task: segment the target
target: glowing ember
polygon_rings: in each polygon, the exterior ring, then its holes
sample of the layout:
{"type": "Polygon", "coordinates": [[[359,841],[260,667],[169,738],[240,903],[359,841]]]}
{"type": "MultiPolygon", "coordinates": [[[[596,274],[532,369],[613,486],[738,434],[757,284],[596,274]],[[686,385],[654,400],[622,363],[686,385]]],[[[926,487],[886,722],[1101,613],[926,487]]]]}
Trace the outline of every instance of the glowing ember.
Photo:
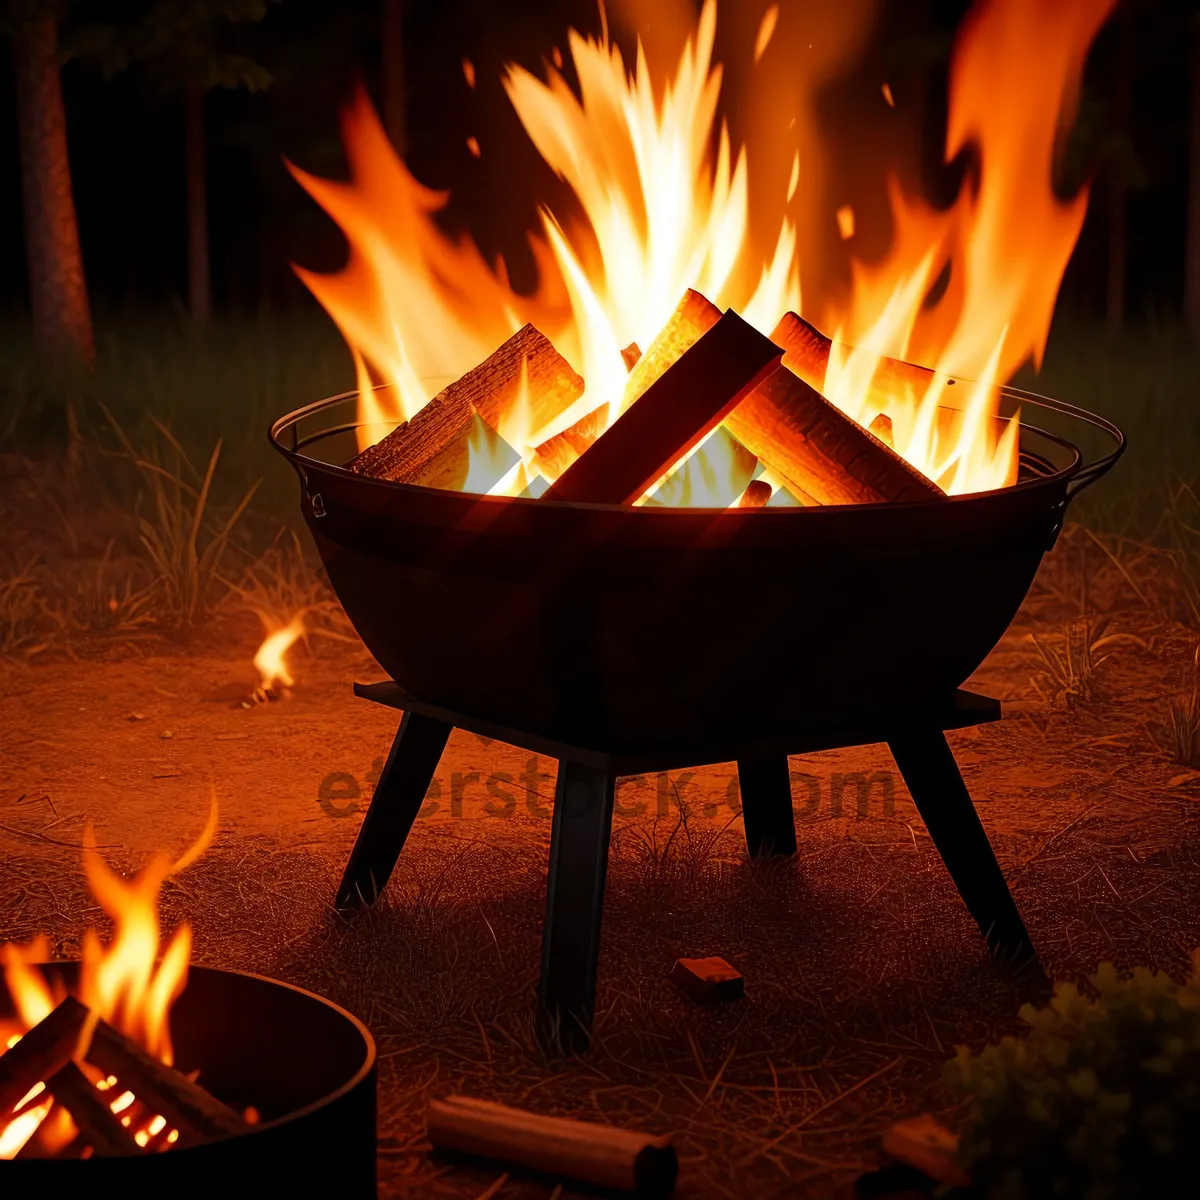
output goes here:
{"type": "MultiPolygon", "coordinates": [[[[537,473],[530,450],[594,412],[607,428],[637,396],[627,394],[623,346],[649,346],[688,287],[769,334],[787,311],[801,312],[798,226],[830,228],[810,219],[821,190],[799,184],[829,174],[776,131],[767,140],[791,170],[757,166],[757,178],[788,182],[770,217],[749,214],[750,163],[717,116],[723,72],[712,64],[716,3],[708,0],[673,72],[654,78],[642,49],[630,68],[604,31],[598,39],[567,35],[579,89],[574,92],[557,66],[547,66],[544,80],[517,66],[508,67],[503,84],[522,124],[543,158],[574,193],[584,222],[541,208],[542,235],[532,241],[540,282],[532,297],[513,292],[502,261],[490,266],[469,239],[449,239],[434,220],[447,198],[420,185],[397,158],[364,94],[351,101],[342,126],[352,182],[332,184],[292,167],[293,175],[343,228],[351,249],[346,269],[328,276],[297,270],[338,324],[352,349],[360,382],[359,447],[371,445],[422,408],[436,391],[481,362],[527,320],[537,324],[587,382],[583,397],[546,427],[503,439],[522,461],[519,471],[503,473],[501,492],[521,491],[537,473]]],[[[825,395],[862,425],[886,415],[896,451],[948,491],[958,493],[1001,487],[1017,478],[1017,422],[998,419],[998,389],[1027,359],[1040,360],[1061,278],[1082,224],[1088,193],[1061,202],[1050,183],[1055,156],[1074,111],[1084,56],[1115,0],[1066,0],[1049,8],[1035,0],[977,0],[957,39],[952,63],[947,158],[972,143],[980,169],[948,211],[936,211],[890,184],[894,222],[892,247],[880,263],[852,262],[852,285],[846,294],[818,298],[809,314],[818,326],[837,333],[824,384],[825,395]],[[881,354],[920,362],[936,372],[920,395],[877,379],[881,354]],[[979,387],[946,388],[950,375],[981,381],[979,387]]],[[[758,28],[753,53],[758,70],[768,70],[780,14],[771,5],[758,28]]],[[[743,491],[727,476],[703,491],[723,506],[743,491]]],[[[846,206],[835,215],[842,239],[854,239],[856,214],[846,206]]]]}
{"type": "MultiPolygon", "coordinates": [[[[113,921],[113,937],[103,946],[94,930],[86,931],[76,996],[98,1018],[104,1019],[168,1065],[174,1061],[169,1029],[169,1008],[185,986],[191,946],[191,927],[185,923],[176,928],[160,958],[158,899],[163,881],[194,863],[211,844],[218,820],[218,805],[214,791],[207,823],[192,846],[174,861],[159,853],[132,879],[127,881],[112,871],[99,854],[90,825],[84,833],[84,868],[93,896],[113,921]]],[[[0,947],[5,984],[16,1013],[15,1024],[0,1022],[0,1038],[8,1049],[19,1043],[22,1034],[44,1019],[65,995],[57,982],[53,989],[35,965],[50,959],[49,944],[42,936],[24,946],[9,942],[0,947]]],[[[17,1116],[0,1128],[0,1159],[13,1158],[43,1124],[40,1135],[50,1149],[61,1147],[75,1137],[76,1129],[65,1109],[53,1108],[50,1100],[28,1107],[46,1088],[42,1080],[12,1109],[17,1116]]],[[[124,1090],[109,1104],[114,1113],[123,1113],[135,1103],[134,1094],[124,1090]]],[[[98,1090],[110,1089],[116,1080],[103,1078],[88,1065],[87,1072],[98,1090]]],[[[76,1055],[81,1056],[91,1033],[86,1026],[76,1055]]],[[[146,1114],[145,1124],[163,1120],[154,1114],[146,1114]]]]}
{"type": "Polygon", "coordinates": [[[260,674],[262,690],[267,691],[290,687],[295,683],[286,663],[287,651],[306,631],[301,617],[297,616],[287,625],[268,634],[253,659],[253,664],[260,674]]]}

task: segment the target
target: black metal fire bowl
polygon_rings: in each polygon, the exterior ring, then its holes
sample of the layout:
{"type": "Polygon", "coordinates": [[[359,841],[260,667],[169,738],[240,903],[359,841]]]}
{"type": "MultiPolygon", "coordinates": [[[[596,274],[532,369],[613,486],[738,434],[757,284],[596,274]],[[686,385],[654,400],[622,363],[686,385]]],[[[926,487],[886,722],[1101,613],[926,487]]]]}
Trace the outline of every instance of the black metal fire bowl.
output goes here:
{"type": "Polygon", "coordinates": [[[1063,522],[1070,497],[1111,468],[1123,450],[1124,436],[1109,422],[1064,404],[1005,388],[1001,415],[1037,410],[1041,419],[1066,425],[1068,436],[1022,422],[1019,482],[1003,490],[912,504],[736,510],[631,507],[484,497],[371,480],[339,466],[355,455],[354,393],[315,404],[276,421],[270,439],[300,475],[304,515],[344,609],[391,680],[355,688],[359,695],[404,713],[336,896],[341,910],[374,903],[390,877],[454,726],[558,759],[539,988],[539,1028],[549,1049],[585,1046],[593,1020],[608,850],[617,778],[718,762],[735,761],[748,853],[787,855],[797,850],[789,755],[885,741],[939,853],[998,964],[1042,987],[1042,970],[944,733],[999,718],[998,702],[959,689],[1007,629],[1063,522]],[[1103,438],[1106,452],[1087,465],[1075,444],[1082,433],[1103,438]]]}
{"type": "Polygon", "coordinates": [[[943,699],[971,675],[1006,630],[1060,529],[1069,498],[1110,469],[1123,450],[1124,437],[1112,423],[1065,404],[1005,388],[1004,404],[1103,434],[1113,444],[1105,456],[1086,466],[1073,441],[1022,421],[1020,480],[1003,490],[910,504],[716,510],[576,504],[470,495],[364,478],[339,465],[354,456],[354,393],[325,400],[279,419],[270,439],[301,477],[303,511],[338,597],[373,656],[406,693],[427,703],[564,742],[695,744],[791,732],[817,714],[943,699]]]}
{"type": "MultiPolygon", "coordinates": [[[[373,1198],[376,1194],[376,1050],[371,1034],[359,1020],[333,1003],[299,988],[255,975],[191,966],[186,987],[172,1009],[171,1028],[177,1066],[185,1072],[200,1068],[199,1081],[216,1097],[237,1110],[253,1105],[262,1119],[245,1134],[144,1156],[79,1160],[21,1159],[0,1163],[0,1194],[29,1196],[203,1197],[212,1200],[270,1195],[373,1198]]],[[[78,976],[77,963],[52,963],[40,969],[70,986],[78,976]]],[[[0,981],[0,1017],[13,1015],[8,994],[0,981]]]]}

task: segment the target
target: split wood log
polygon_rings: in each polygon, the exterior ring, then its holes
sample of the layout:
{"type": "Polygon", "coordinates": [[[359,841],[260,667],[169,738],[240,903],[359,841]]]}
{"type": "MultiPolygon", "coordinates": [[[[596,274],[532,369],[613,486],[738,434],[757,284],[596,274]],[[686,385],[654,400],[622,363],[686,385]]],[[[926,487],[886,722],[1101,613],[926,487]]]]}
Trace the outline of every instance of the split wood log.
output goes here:
{"type": "Polygon", "coordinates": [[[540,472],[551,478],[559,478],[568,467],[590,447],[603,432],[608,414],[608,405],[602,406],[588,414],[564,431],[548,439],[536,448],[536,464],[540,472]]]}
{"type": "Polygon", "coordinates": [[[666,1196],[673,1190],[678,1173],[677,1155],[668,1138],[592,1123],[539,1115],[497,1103],[453,1095],[445,1101],[430,1101],[426,1125],[430,1142],[435,1148],[506,1161],[551,1175],[562,1176],[594,1186],[632,1192],[642,1196],[666,1196]]]}
{"type": "Polygon", "coordinates": [[[46,1081],[74,1056],[81,1030],[88,1015],[88,1009],[73,997],[67,997],[46,1017],[23,1035],[15,1045],[0,1055],[0,1112],[5,1122],[15,1106],[37,1083],[46,1081]]]}
{"type": "Polygon", "coordinates": [[[886,413],[878,413],[867,428],[873,435],[890,447],[894,447],[894,435],[892,419],[886,413]]]}
{"type": "MultiPolygon", "coordinates": [[[[821,505],[926,499],[943,494],[939,488],[819,394],[829,353],[829,341],[795,314],[784,316],[771,338],[785,350],[783,362],[810,387],[800,387],[786,373],[778,372],[725,418],[728,430],[766,465],[793,481],[805,500],[821,505]],[[815,385],[796,365],[810,367],[824,348],[815,385]]],[[[720,319],[720,310],[697,291],[689,291],[630,377],[627,395],[636,394],[686,351],[720,319]]]]}
{"type": "Polygon", "coordinates": [[[47,1089],[58,1103],[68,1110],[86,1144],[90,1145],[96,1155],[101,1157],[130,1156],[142,1153],[131,1132],[111,1110],[104,1097],[73,1061],[68,1061],[47,1082],[47,1089]]]}
{"type": "Polygon", "coordinates": [[[361,452],[346,465],[351,471],[374,478],[437,487],[460,483],[465,455],[465,444],[475,413],[494,430],[499,430],[515,404],[524,371],[527,379],[531,429],[547,426],[583,394],[584,383],[541,332],[527,324],[487,359],[437,395],[409,421],[396,428],[375,445],[361,452]]]}
{"type": "Polygon", "coordinates": [[[721,311],[699,292],[689,289],[664,326],[630,372],[623,401],[624,409],[638,398],[720,320],[721,311]]]}
{"type": "Polygon", "coordinates": [[[737,504],[738,508],[754,508],[763,507],[770,501],[772,494],[771,485],[761,479],[757,479],[748,484],[737,504]]]}
{"type": "MultiPolygon", "coordinates": [[[[781,320],[772,335],[773,339],[786,350],[784,364],[818,391],[824,393],[825,378],[832,346],[831,340],[797,314],[789,312],[781,320]]],[[[906,398],[911,394],[918,398],[924,396],[935,374],[927,368],[886,357],[881,357],[872,384],[873,390],[884,396],[906,398]]]]}
{"type": "Polygon", "coordinates": [[[769,378],[726,417],[725,424],[732,434],[762,461],[795,482],[809,496],[822,505],[913,501],[944,497],[941,489],[883,442],[827,401],[818,391],[788,369],[769,378]]]}
{"type": "Polygon", "coordinates": [[[133,1092],[147,1109],[163,1116],[179,1133],[178,1144],[182,1147],[245,1132],[249,1126],[239,1114],[215,1098],[204,1088],[180,1072],[157,1059],[102,1019],[97,1023],[85,1059],[106,1073],[116,1077],[121,1088],[133,1092]]]}
{"type": "MultiPolygon", "coordinates": [[[[728,312],[646,388],[639,398],[560,476],[545,495],[547,499],[580,502],[631,504],[672,465],[708,435],[742,400],[780,369],[781,349],[734,313],[728,312]]],[[[649,350],[632,373],[630,383],[651,356],[649,350]]]]}
{"type": "MultiPolygon", "coordinates": [[[[626,408],[635,400],[720,319],[720,310],[699,293],[689,289],[644,355],[634,342],[621,353],[630,372],[621,407],[626,408]]],[[[557,478],[604,433],[609,407],[602,404],[566,430],[536,447],[538,459],[548,477],[557,478]]]]}

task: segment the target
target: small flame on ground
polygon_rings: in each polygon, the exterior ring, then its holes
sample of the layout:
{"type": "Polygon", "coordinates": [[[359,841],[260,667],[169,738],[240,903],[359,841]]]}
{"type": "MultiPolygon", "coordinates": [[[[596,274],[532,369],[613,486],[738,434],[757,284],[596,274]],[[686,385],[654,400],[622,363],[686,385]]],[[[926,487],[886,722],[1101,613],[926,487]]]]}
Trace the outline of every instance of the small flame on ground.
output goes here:
{"type": "Polygon", "coordinates": [[[254,656],[253,664],[260,674],[262,689],[267,690],[293,687],[294,681],[286,662],[286,653],[296,641],[305,635],[306,631],[302,617],[297,616],[285,626],[269,633],[254,656]]]}
{"type": "Polygon", "coordinates": [[[854,236],[855,230],[855,216],[854,209],[849,205],[843,205],[836,211],[836,219],[840,235],[843,240],[848,240],[854,236]]]}

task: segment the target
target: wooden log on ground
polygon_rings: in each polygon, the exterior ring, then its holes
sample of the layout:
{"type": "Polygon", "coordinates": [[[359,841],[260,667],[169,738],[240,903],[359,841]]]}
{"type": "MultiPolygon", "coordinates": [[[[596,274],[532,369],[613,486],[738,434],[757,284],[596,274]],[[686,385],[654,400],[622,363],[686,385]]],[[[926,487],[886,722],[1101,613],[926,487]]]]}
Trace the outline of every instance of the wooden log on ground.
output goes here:
{"type": "MultiPolygon", "coordinates": [[[[831,340],[795,313],[786,313],[771,336],[785,351],[784,364],[812,387],[824,395],[826,374],[832,346],[831,340]]],[[[927,368],[886,357],[881,357],[872,384],[872,390],[881,396],[907,399],[910,395],[918,399],[924,396],[935,374],[927,368]]]]}
{"type": "Polygon", "coordinates": [[[960,1139],[930,1114],[921,1114],[897,1123],[887,1130],[882,1141],[883,1150],[901,1162],[917,1169],[937,1182],[956,1187],[966,1187],[971,1181],[956,1159],[960,1139]]]}
{"type": "Polygon", "coordinates": [[[744,979],[740,972],[720,956],[699,959],[683,958],[676,961],[669,976],[671,980],[681,992],[697,1003],[707,1005],[727,1002],[743,998],[745,994],[744,979]]]}
{"type": "Polygon", "coordinates": [[[58,1103],[67,1109],[75,1123],[83,1140],[101,1157],[130,1156],[142,1153],[131,1132],[111,1110],[102,1093],[98,1091],[73,1061],[67,1061],[47,1082],[47,1089],[58,1103]]]}
{"type": "Polygon", "coordinates": [[[584,382],[541,333],[531,325],[526,325],[486,360],[436,396],[411,419],[346,464],[355,473],[399,482],[444,486],[458,467],[475,412],[494,430],[501,430],[517,399],[524,370],[527,374],[531,429],[536,430],[550,423],[583,394],[584,382]]]}
{"type": "Polygon", "coordinates": [[[0,1055],[0,1123],[5,1122],[15,1106],[37,1083],[46,1081],[73,1057],[81,1031],[88,1014],[88,1009],[73,997],[67,997],[39,1023],[24,1034],[14,1046],[0,1055]]]}
{"type": "MultiPolygon", "coordinates": [[[[544,496],[548,499],[580,502],[631,504],[679,459],[710,433],[737,405],[780,368],[782,350],[734,313],[728,312],[648,386],[637,401],[562,474],[544,496]]],[[[652,354],[648,351],[631,375],[631,381],[652,354]]]]}
{"type": "Polygon", "coordinates": [[[594,1186],[631,1192],[644,1196],[666,1196],[673,1190],[678,1172],[677,1156],[668,1138],[603,1125],[539,1115],[497,1103],[453,1095],[445,1101],[430,1101],[427,1118],[428,1138],[435,1148],[506,1161],[554,1176],[561,1176],[594,1186]]]}
{"type": "Polygon", "coordinates": [[[822,505],[914,501],[945,497],[941,489],[874,435],[864,429],[793,372],[785,369],[770,377],[725,418],[725,427],[758,458],[794,481],[809,496],[822,505]]]}
{"type": "Polygon", "coordinates": [[[157,1059],[102,1019],[97,1025],[85,1058],[107,1075],[116,1076],[120,1089],[131,1091],[149,1110],[166,1118],[170,1126],[179,1130],[179,1146],[191,1145],[247,1131],[248,1125],[239,1114],[215,1098],[207,1090],[178,1071],[157,1059]]]}

